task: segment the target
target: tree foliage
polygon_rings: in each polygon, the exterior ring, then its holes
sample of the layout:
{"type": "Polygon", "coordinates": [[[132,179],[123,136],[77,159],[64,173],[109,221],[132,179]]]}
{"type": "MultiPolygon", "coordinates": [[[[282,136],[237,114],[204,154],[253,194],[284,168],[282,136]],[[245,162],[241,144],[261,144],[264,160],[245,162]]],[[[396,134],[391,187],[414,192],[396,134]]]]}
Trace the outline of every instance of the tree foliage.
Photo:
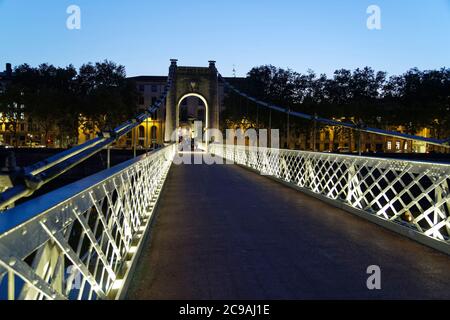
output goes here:
{"type": "Polygon", "coordinates": [[[95,64],[90,63],[82,65],[77,71],[72,65],[62,68],[47,64],[42,64],[36,68],[25,64],[16,67],[13,79],[2,94],[0,98],[0,109],[9,119],[14,119],[18,110],[27,114],[28,120],[40,129],[47,138],[50,132],[55,131],[60,135],[60,141],[67,137],[76,143],[79,127],[89,131],[97,129],[110,129],[136,112],[137,108],[137,95],[135,84],[126,79],[125,67],[106,60],[95,64]]]}
{"type": "MultiPolygon", "coordinates": [[[[230,79],[241,90],[261,100],[297,111],[329,118],[340,118],[357,121],[361,120],[366,124],[378,127],[395,126],[404,126],[409,133],[415,133],[419,128],[426,127],[434,128],[434,136],[441,138],[450,136],[450,69],[431,70],[421,71],[415,68],[401,75],[388,77],[386,72],[377,72],[369,67],[353,70],[341,69],[335,71],[331,78],[323,74],[318,75],[311,70],[301,74],[289,69],[283,69],[268,65],[253,68],[244,79],[230,79]]],[[[269,111],[250,102],[242,102],[244,98],[240,98],[233,94],[225,100],[225,110],[223,114],[226,123],[239,123],[243,116],[250,123],[260,122],[261,126],[268,126],[271,118],[273,128],[285,129],[286,115],[272,110],[272,118],[268,117],[269,111]]],[[[294,130],[307,130],[311,124],[306,121],[290,118],[294,130]]]]}

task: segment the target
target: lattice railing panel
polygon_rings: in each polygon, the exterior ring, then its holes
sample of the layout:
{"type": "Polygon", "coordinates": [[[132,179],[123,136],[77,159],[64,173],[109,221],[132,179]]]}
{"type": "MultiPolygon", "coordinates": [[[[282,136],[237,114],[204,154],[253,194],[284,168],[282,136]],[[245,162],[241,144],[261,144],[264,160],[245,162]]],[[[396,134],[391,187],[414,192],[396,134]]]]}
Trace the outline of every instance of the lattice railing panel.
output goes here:
{"type": "Polygon", "coordinates": [[[445,164],[420,162],[392,159],[385,159],[320,153],[239,146],[228,146],[213,144],[210,147],[210,152],[241,165],[260,171],[264,175],[272,176],[330,199],[341,202],[367,213],[397,223],[410,227],[427,236],[450,244],[450,164],[445,164]]]}
{"type": "Polygon", "coordinates": [[[148,225],[164,181],[173,159],[174,145],[159,151],[128,162],[88,178],[17,207],[1,215],[2,223],[8,223],[17,216],[27,214],[29,218],[0,234],[0,299],[104,299],[113,298],[120,289],[137,247],[148,225]],[[48,204],[55,200],[54,205],[48,204]]]}

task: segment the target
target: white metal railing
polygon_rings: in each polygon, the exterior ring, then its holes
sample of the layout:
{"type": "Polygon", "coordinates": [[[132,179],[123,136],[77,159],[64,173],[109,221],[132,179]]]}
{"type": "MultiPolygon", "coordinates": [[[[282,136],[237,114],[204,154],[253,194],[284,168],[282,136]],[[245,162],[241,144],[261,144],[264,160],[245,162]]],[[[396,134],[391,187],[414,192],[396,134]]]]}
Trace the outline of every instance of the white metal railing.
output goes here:
{"type": "Polygon", "coordinates": [[[384,220],[410,227],[421,234],[439,242],[448,250],[450,243],[450,164],[432,163],[394,159],[387,159],[276,149],[239,146],[230,146],[211,144],[210,152],[236,163],[258,171],[264,175],[272,176],[292,185],[338,204],[342,207],[350,207],[364,214],[378,217],[384,220]]]}
{"type": "Polygon", "coordinates": [[[23,204],[0,215],[0,299],[113,299],[118,298],[148,228],[161,189],[171,165],[176,146],[172,145],[153,153],[144,155],[23,204]]]}

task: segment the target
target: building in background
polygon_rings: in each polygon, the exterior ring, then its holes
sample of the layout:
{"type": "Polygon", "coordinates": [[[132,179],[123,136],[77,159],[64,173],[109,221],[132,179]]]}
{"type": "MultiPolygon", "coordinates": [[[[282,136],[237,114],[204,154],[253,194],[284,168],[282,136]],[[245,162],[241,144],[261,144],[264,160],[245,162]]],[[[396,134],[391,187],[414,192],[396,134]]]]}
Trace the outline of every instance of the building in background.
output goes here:
{"type": "MultiPolygon", "coordinates": [[[[30,143],[29,139],[32,135],[33,129],[28,122],[25,114],[23,111],[25,106],[16,104],[5,110],[0,110],[0,146],[4,147],[17,146],[23,146],[30,143]]],[[[14,74],[11,63],[7,63],[4,72],[0,72],[0,94],[4,92],[8,84],[12,81],[14,74]]]]}
{"type": "MultiPolygon", "coordinates": [[[[289,147],[294,149],[324,152],[357,153],[359,150],[358,146],[359,142],[358,132],[347,128],[326,126],[316,130],[315,137],[313,132],[299,132],[294,129],[291,133],[290,143],[289,147]]],[[[411,153],[442,152],[448,152],[448,149],[435,146],[428,145],[424,142],[410,140],[362,132],[361,135],[361,151],[364,153],[411,153]]],[[[433,137],[429,128],[422,128],[416,135],[429,138],[433,137]]],[[[386,130],[406,133],[405,128],[401,126],[387,126],[386,130]]],[[[281,145],[285,145],[286,138],[281,136],[281,145]]]]}
{"type": "Polygon", "coordinates": [[[13,74],[12,67],[12,66],[9,62],[8,64],[7,62],[6,67],[4,72],[0,72],[0,92],[3,92],[8,82],[10,82],[12,79],[13,74]]]}
{"type": "MultiPolygon", "coordinates": [[[[45,135],[39,124],[32,121],[32,119],[26,114],[24,105],[15,104],[4,110],[0,110],[0,147],[40,147],[56,147],[61,145],[57,132],[50,130],[45,135]]],[[[10,63],[6,63],[5,71],[0,72],[0,95],[5,90],[7,86],[14,78],[14,72],[10,63]]]]}

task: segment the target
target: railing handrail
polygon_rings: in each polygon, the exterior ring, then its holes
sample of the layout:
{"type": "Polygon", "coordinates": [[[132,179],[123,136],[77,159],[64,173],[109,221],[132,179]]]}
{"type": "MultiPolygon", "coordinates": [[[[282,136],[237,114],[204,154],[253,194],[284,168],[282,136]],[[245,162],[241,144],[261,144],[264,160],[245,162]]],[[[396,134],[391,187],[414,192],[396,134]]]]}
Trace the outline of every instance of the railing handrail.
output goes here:
{"type": "MultiPolygon", "coordinates": [[[[234,145],[235,147],[240,148],[256,149],[263,150],[276,150],[286,152],[299,153],[320,155],[327,156],[331,155],[344,158],[348,157],[360,159],[369,159],[386,161],[393,162],[401,162],[410,163],[418,165],[439,166],[443,167],[450,170],[450,163],[444,162],[434,162],[426,160],[409,159],[399,158],[380,157],[372,156],[365,156],[354,154],[344,154],[329,152],[331,153],[323,152],[313,151],[278,148],[263,147],[238,145],[234,145]]],[[[216,143],[213,145],[220,146],[229,146],[233,147],[233,145],[221,144],[216,143]]]]}
{"type": "Polygon", "coordinates": [[[169,145],[154,152],[137,157],[24,203],[0,215],[0,298],[4,299],[6,291],[8,299],[113,299],[120,297],[123,292],[147,233],[165,180],[170,169],[175,150],[174,145],[169,145]],[[80,281],[78,286],[74,281],[74,276],[80,281]]]}
{"type": "MultiPolygon", "coordinates": [[[[139,114],[110,131],[101,131],[97,133],[97,137],[87,141],[82,144],[61,152],[27,167],[22,168],[22,170],[14,174],[19,175],[21,179],[7,188],[4,192],[0,193],[0,210],[8,209],[16,201],[21,198],[29,196],[39,189],[45,184],[58,177],[75,166],[96,154],[105,148],[108,148],[122,137],[136,128],[147,119],[155,112],[159,110],[164,100],[167,96],[172,86],[173,77],[175,68],[172,65],[169,70],[169,75],[162,94],[156,101],[143,112],[139,114]]],[[[12,172],[7,174],[13,176],[12,172]]]]}
{"type": "Polygon", "coordinates": [[[132,159],[128,160],[108,169],[101,171],[72,183],[25,202],[15,207],[0,214],[0,239],[2,234],[19,227],[37,216],[41,215],[57,206],[59,206],[65,202],[85,191],[94,188],[105,181],[119,175],[125,170],[134,164],[164,151],[165,148],[144,154],[132,159]]]}

